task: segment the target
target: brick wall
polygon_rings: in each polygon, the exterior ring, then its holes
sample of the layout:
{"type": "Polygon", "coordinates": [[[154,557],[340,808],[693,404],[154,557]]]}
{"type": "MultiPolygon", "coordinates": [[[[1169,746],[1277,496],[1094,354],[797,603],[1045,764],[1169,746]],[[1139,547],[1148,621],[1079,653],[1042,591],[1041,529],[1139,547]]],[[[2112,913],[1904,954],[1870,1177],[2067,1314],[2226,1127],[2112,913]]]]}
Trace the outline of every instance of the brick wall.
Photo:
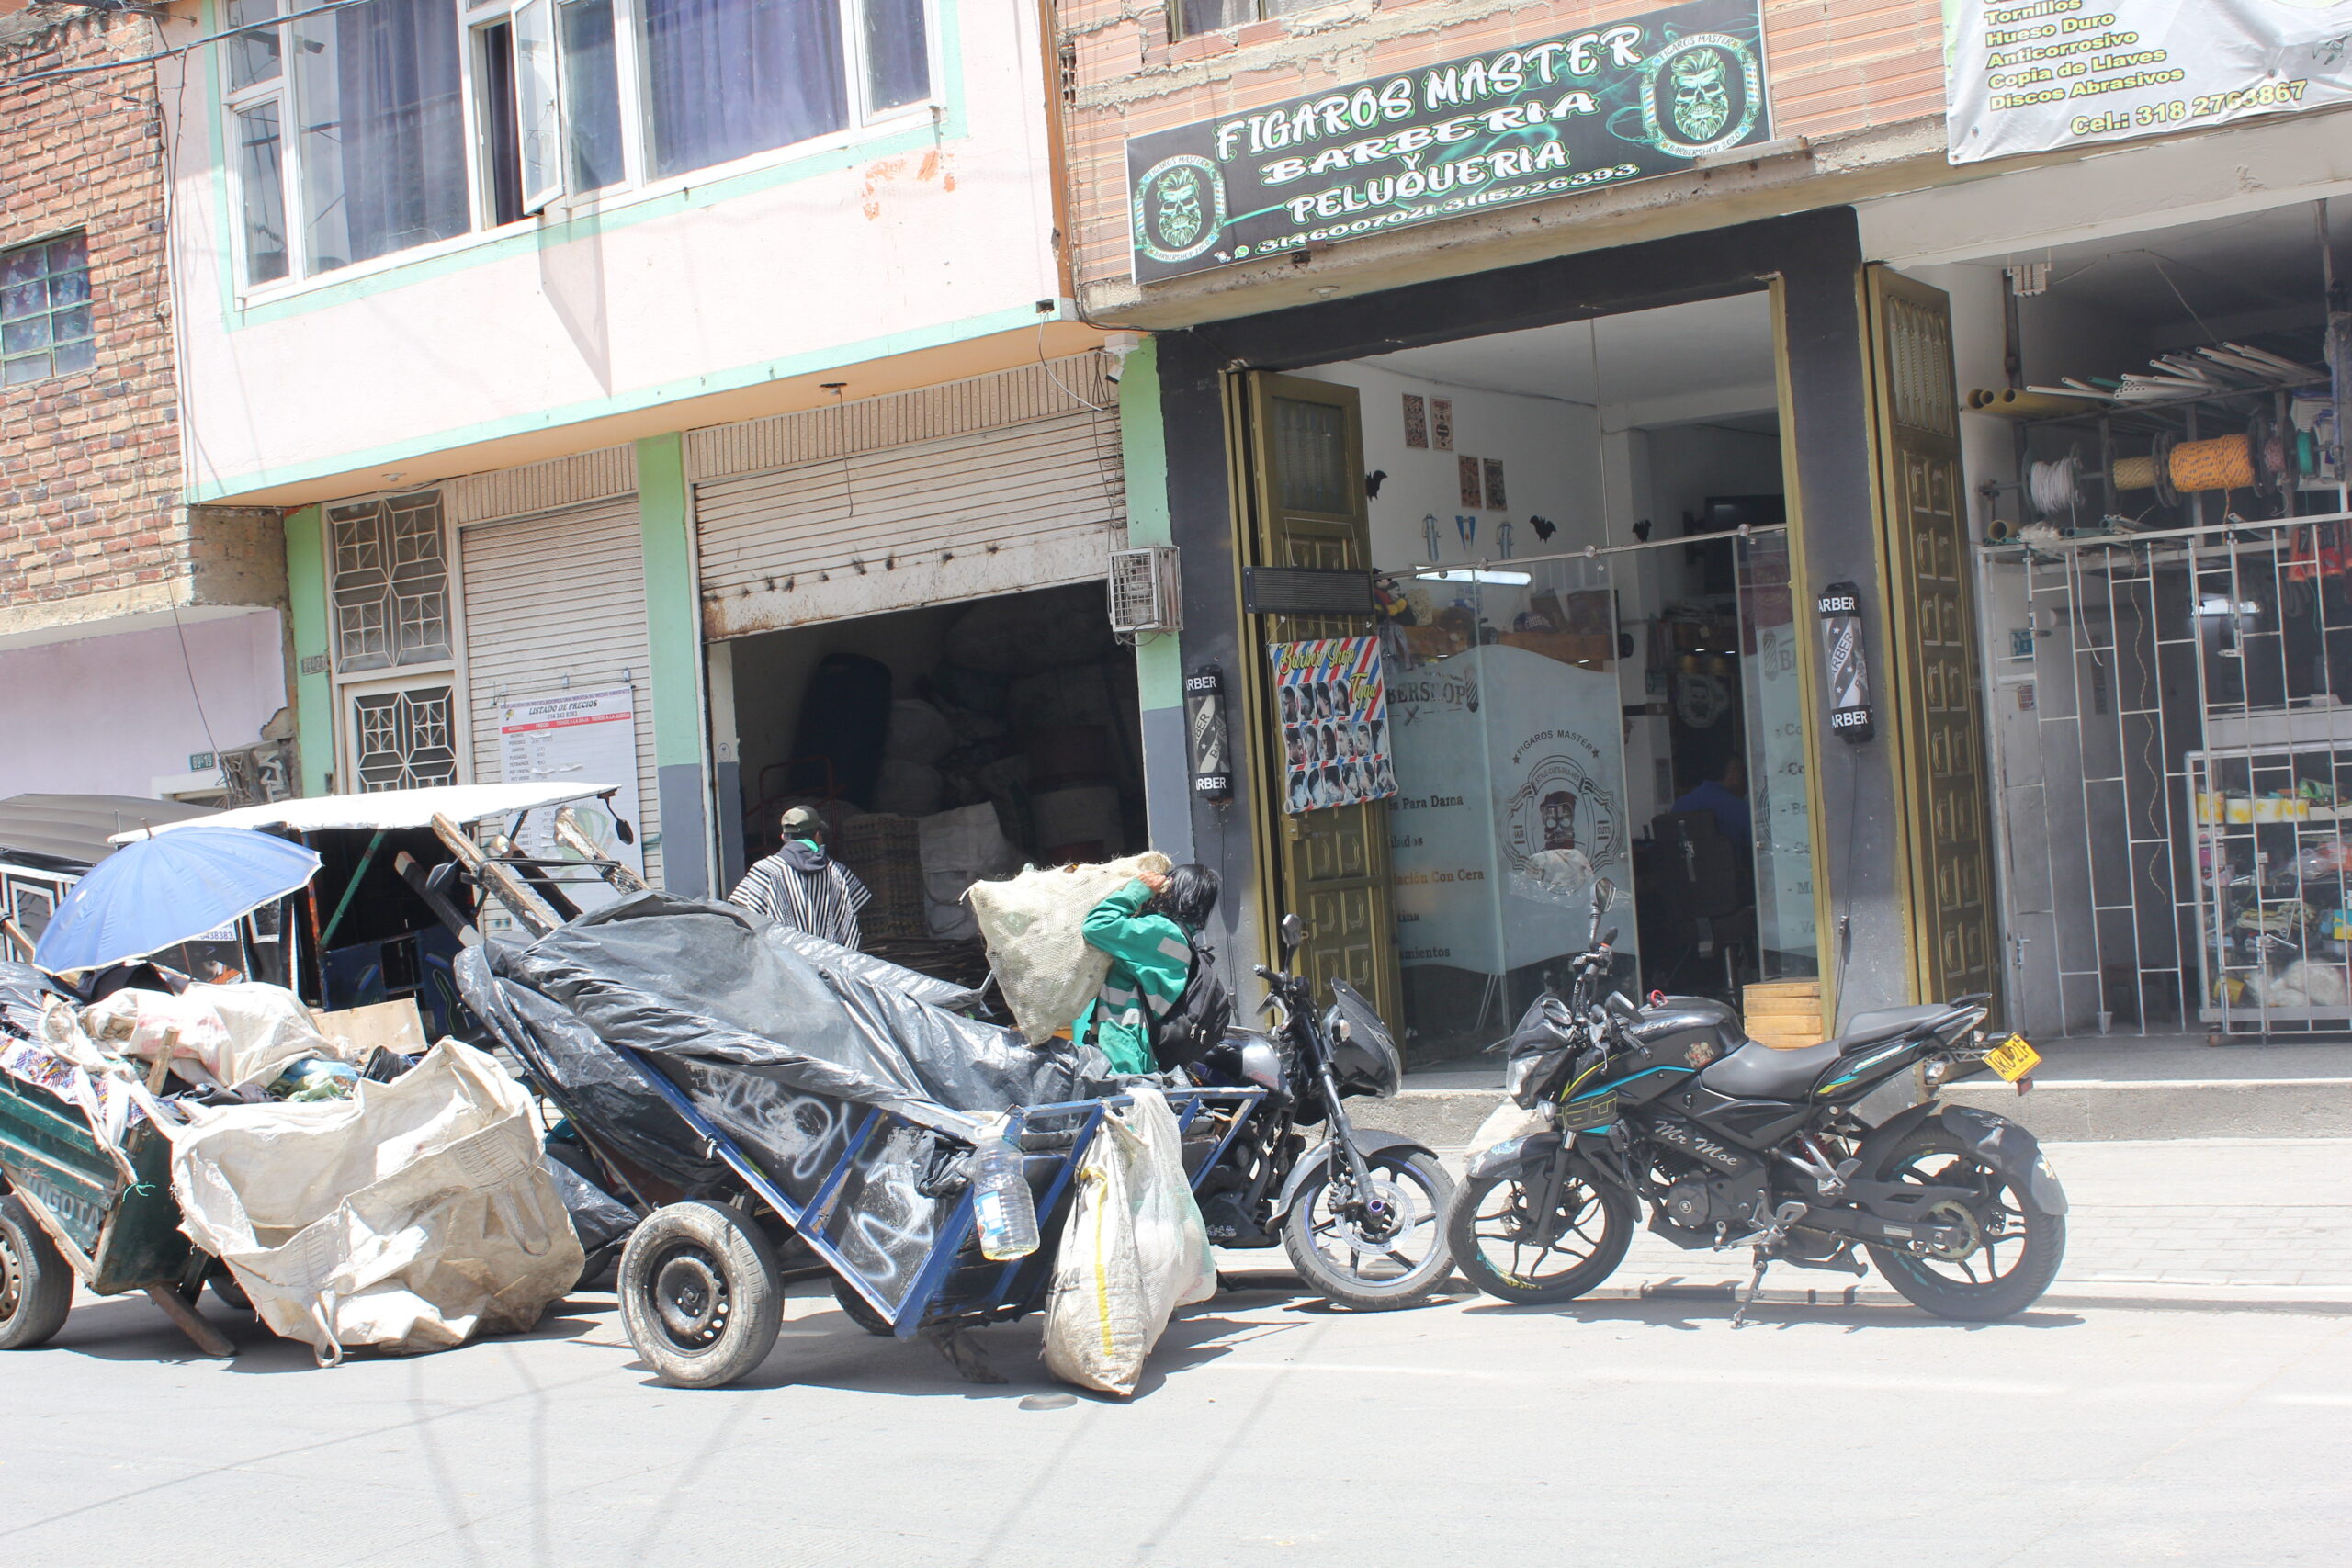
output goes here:
{"type": "MultiPolygon", "coordinates": [[[[1066,78],[1073,269],[1081,285],[1125,278],[1128,267],[1124,151],[1126,138],[1352,83],[1661,8],[1660,0],[1342,0],[1282,19],[1170,41],[1168,8],[1157,0],[1059,0],[1057,9],[1066,78]]],[[[1777,135],[1821,138],[1943,112],[1939,0],[1764,0],[1766,39],[1777,135]]]]}
{"type": "MultiPolygon", "coordinates": [[[[81,228],[88,238],[96,359],[91,368],[0,389],[0,634],[190,603],[191,529],[179,500],[180,463],[165,274],[164,184],[152,67],[141,65],[23,86],[0,86],[0,250],[81,228]]],[[[153,51],[158,34],[146,17],[40,5],[0,17],[0,78],[153,51]]]]}

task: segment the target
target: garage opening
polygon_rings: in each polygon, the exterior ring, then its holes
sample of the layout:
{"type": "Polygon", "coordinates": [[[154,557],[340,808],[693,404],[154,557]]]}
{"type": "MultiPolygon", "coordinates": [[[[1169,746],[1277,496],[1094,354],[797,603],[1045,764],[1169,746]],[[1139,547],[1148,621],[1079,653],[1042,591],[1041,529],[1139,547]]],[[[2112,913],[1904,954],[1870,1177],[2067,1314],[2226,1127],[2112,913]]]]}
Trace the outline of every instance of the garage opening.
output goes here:
{"type": "Polygon", "coordinates": [[[924,971],[978,986],[987,963],[963,895],[972,882],[1040,865],[1120,856],[1146,847],[1146,817],[1134,650],[1113,637],[1102,583],[1085,583],[838,620],[729,640],[746,865],[777,850],[781,815],[795,805],[811,805],[826,818],[832,852],[874,894],[860,921],[867,951],[924,971]]]}

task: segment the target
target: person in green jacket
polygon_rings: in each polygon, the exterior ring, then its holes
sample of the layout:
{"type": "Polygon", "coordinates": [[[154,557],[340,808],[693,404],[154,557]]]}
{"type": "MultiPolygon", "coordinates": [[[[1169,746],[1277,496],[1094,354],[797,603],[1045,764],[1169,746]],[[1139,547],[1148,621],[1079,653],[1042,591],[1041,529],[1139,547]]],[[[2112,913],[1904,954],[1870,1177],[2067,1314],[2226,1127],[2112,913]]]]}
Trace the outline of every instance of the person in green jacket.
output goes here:
{"type": "Polygon", "coordinates": [[[1175,1006],[1190,979],[1193,958],[1192,938],[1205,927],[1221,890],[1217,873],[1205,866],[1187,863],[1163,874],[1146,873],[1102,901],[1089,914],[1082,928],[1085,942],[1111,957],[1110,971],[1097,996],[1075,1022],[1073,1039],[1100,1048],[1117,1074],[1147,1074],[1159,1070],[1152,1043],[1153,1025],[1175,1006]]]}

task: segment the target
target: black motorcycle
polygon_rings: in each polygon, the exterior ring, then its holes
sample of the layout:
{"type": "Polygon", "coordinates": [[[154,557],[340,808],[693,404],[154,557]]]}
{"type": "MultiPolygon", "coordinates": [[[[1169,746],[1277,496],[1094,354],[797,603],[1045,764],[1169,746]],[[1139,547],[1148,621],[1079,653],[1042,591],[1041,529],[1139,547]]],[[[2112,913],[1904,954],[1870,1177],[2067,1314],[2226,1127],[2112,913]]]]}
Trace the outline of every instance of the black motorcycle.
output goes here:
{"type": "MultiPolygon", "coordinates": [[[[2064,1248],[2066,1197],[2033,1135],[2006,1117],[1934,1100],[1935,1089],[1994,1065],[2009,1077],[2037,1059],[2021,1042],[1987,1042],[1988,995],[1858,1014],[1841,1037],[1793,1051],[1750,1042],[1734,1009],[1711,999],[1655,995],[1642,1007],[1605,986],[1614,965],[1612,928],[1571,961],[1568,996],[1547,990],[1527,1012],[1508,1045],[1507,1089],[1521,1107],[1544,1110],[1554,1127],[1498,1145],[1474,1159],[1448,1217],[1453,1259],[1484,1292],[1514,1303],[1562,1303],[1597,1287],[1620,1265],[1645,1201],[1650,1230],[1688,1249],[1752,1248],[1754,1270],[1739,1305],[1742,1317],[1771,1261],[1864,1274],[1860,1250],[1910,1302],[1939,1316],[1978,1323],[2008,1317],[2038,1300],[2055,1275],[2064,1248]],[[1902,1094],[1871,1095],[1916,1066],[1923,1066],[1928,1101],[1902,1108],[1902,1094]]],[[[1593,900],[1595,928],[1610,899],[1605,885],[1593,900]]]]}
{"type": "MultiPolygon", "coordinates": [[[[1225,1248],[1284,1247],[1295,1269],[1311,1287],[1330,1300],[1362,1310],[1396,1309],[1422,1302],[1448,1278],[1452,1264],[1442,1233],[1454,1186],[1433,1151],[1404,1135],[1354,1129],[1343,1104],[1349,1097],[1393,1097],[1401,1086],[1401,1058],[1390,1032],[1371,1003],[1341,979],[1329,981],[1332,1001],[1318,1012],[1309,979],[1259,965],[1270,989],[1261,1010],[1272,1014],[1268,1031],[1234,1030],[1204,1056],[1193,1074],[1203,1084],[1254,1085],[1267,1091],[1195,1190],[1211,1241],[1225,1248]],[[1326,1135],[1311,1146],[1307,1130],[1319,1125],[1326,1135]]],[[[1296,915],[1280,922],[1286,960],[1307,935],[1296,915]]]]}

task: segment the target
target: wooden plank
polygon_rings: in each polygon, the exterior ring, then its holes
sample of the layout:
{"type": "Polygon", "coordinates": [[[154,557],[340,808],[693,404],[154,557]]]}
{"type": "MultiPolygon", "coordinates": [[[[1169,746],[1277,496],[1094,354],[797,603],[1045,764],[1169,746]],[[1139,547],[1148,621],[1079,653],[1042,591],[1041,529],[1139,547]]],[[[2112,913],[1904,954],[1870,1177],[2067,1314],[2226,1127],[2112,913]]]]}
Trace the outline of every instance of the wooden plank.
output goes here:
{"type": "Polygon", "coordinates": [[[534,939],[546,934],[562,923],[541,899],[509,869],[486,857],[481,851],[446,814],[435,813],[431,820],[434,830],[459,863],[474,874],[483,889],[500,898],[534,939]]]}

